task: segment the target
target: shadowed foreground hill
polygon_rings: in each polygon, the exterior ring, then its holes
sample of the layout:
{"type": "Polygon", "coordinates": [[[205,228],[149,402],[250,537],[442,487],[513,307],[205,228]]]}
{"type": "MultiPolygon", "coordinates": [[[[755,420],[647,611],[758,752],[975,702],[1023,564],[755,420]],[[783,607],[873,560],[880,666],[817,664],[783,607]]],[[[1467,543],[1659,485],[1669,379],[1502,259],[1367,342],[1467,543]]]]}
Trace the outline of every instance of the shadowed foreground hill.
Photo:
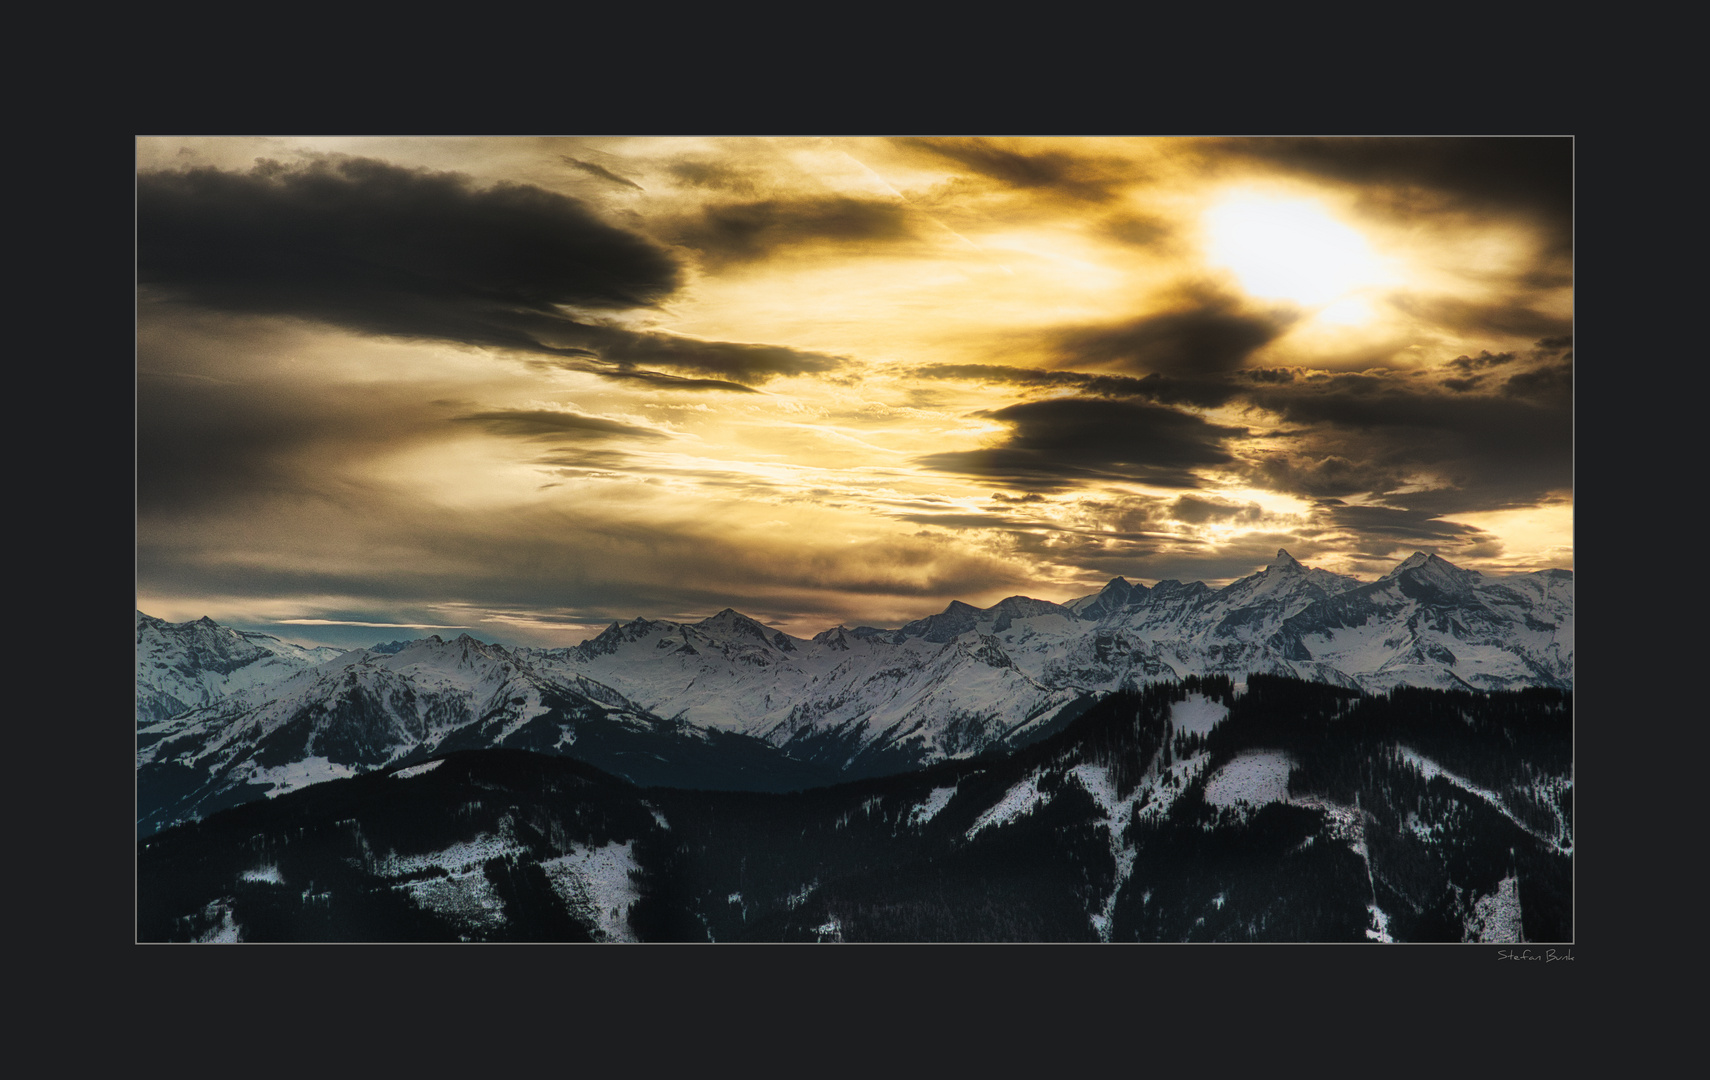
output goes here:
{"type": "Polygon", "coordinates": [[[427,763],[318,784],[167,830],[139,843],[139,940],[604,941],[1164,941],[1571,940],[1571,694],[1555,690],[1486,693],[1402,689],[1385,696],[1277,677],[1254,677],[1244,694],[1219,677],[1114,694],[1053,736],[1006,756],[947,762],[920,771],[786,794],[641,788],[572,759],[512,750],[459,751],[427,763]]]}

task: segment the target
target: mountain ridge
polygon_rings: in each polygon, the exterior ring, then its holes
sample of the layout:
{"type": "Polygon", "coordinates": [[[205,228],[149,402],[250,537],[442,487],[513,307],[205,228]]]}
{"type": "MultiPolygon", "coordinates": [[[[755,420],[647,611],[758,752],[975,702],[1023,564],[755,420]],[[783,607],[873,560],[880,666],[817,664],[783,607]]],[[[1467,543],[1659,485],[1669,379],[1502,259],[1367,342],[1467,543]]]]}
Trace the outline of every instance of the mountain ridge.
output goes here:
{"type": "Polygon", "coordinates": [[[1115,577],[1098,592],[1060,604],[1015,594],[983,609],[961,601],[896,629],[834,627],[804,640],[729,608],[695,622],[639,619],[614,623],[574,647],[545,649],[432,637],[343,653],[330,659],[273,652],[205,619],[172,628],[198,640],[215,634],[253,674],[235,684],[214,669],[231,663],[214,648],[209,672],[187,674],[141,649],[144,630],[161,637],[168,625],[138,612],[138,767],[176,812],[241,791],[255,798],[349,770],[388,767],[454,747],[514,746],[579,755],[598,743],[595,730],[629,748],[598,765],[675,784],[712,766],[714,737],[738,737],[749,783],[773,767],[797,781],[878,774],[1020,745],[1049,733],[1101,697],[1153,683],[1214,676],[1281,675],[1371,692],[1410,686],[1479,690],[1572,686],[1572,571],[1553,570],[1491,579],[1421,551],[1371,583],[1305,566],[1283,550],[1263,569],[1219,588],[1165,579],[1150,587],[1115,577]],[[206,700],[162,718],[160,702],[180,683],[201,686],[206,700]]]}

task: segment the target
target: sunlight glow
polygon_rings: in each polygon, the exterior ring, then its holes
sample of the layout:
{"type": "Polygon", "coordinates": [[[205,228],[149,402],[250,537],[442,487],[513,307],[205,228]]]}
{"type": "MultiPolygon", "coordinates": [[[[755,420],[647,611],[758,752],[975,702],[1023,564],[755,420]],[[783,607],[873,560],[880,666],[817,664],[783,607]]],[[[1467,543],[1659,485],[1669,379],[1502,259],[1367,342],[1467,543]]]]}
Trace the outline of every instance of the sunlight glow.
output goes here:
{"type": "MultiPolygon", "coordinates": [[[[1335,219],[1319,203],[1304,199],[1287,199],[1240,193],[1216,203],[1204,216],[1210,261],[1233,272],[1246,292],[1257,298],[1291,301],[1306,306],[1329,304],[1382,278],[1382,266],[1361,233],[1335,219]]],[[[1338,304],[1335,322],[1351,321],[1358,310],[1338,304]]]]}

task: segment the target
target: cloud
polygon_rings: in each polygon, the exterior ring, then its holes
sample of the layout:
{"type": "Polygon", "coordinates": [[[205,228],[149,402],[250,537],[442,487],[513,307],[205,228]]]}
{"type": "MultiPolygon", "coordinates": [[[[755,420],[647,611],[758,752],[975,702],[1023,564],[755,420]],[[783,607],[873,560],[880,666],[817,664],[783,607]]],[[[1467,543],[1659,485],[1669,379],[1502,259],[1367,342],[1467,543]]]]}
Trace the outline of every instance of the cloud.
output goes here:
{"type": "Polygon", "coordinates": [[[890,141],[899,148],[952,161],[971,172],[1010,189],[1042,190],[1077,200],[1100,203],[1113,199],[1123,186],[1139,178],[1133,163],[1123,159],[1074,153],[1060,149],[1022,149],[1020,145],[987,138],[898,137],[890,141]]]}
{"type": "Polygon", "coordinates": [[[763,383],[773,378],[832,371],[848,363],[845,358],[768,344],[709,341],[654,331],[637,331],[605,326],[579,326],[565,334],[565,340],[577,342],[596,353],[601,359],[618,367],[613,376],[633,378],[639,365],[662,366],[741,383],[763,383]]]}
{"type": "Polygon", "coordinates": [[[573,167],[584,172],[620,185],[629,187],[639,191],[645,191],[638,184],[626,178],[616,174],[595,163],[583,161],[564,155],[561,160],[573,167]]]}
{"type": "Polygon", "coordinates": [[[1190,524],[1202,524],[1215,521],[1237,521],[1247,523],[1257,523],[1263,519],[1264,511],[1256,502],[1235,503],[1219,499],[1207,499],[1184,495],[1177,498],[1172,505],[1172,514],[1179,521],[1190,524]]]}
{"type": "Polygon", "coordinates": [[[770,177],[765,169],[710,160],[678,160],[667,166],[667,171],[681,181],[693,187],[716,190],[732,191],[741,194],[751,194],[770,177]]]}
{"type": "Polygon", "coordinates": [[[1396,505],[1439,513],[1497,509],[1529,504],[1572,487],[1572,411],[1565,367],[1523,373],[1508,379],[1505,393],[1446,393],[1397,373],[1369,372],[1303,378],[1291,383],[1252,387],[1245,399],[1297,427],[1274,434],[1271,450],[1250,456],[1255,480],[1285,491],[1311,496],[1349,496],[1369,491],[1396,505]]]}
{"type": "Polygon", "coordinates": [[[649,382],[666,389],[695,391],[700,390],[754,393],[761,392],[742,384],[725,380],[688,378],[655,371],[623,369],[591,369],[579,365],[575,370],[590,370],[606,378],[649,382]]]}
{"type": "Polygon", "coordinates": [[[1084,394],[1113,398],[1142,398],[1165,404],[1181,404],[1210,407],[1226,403],[1240,392],[1239,388],[1218,378],[1196,379],[1177,379],[1154,373],[1143,377],[1023,368],[1000,365],[956,364],[931,364],[912,369],[911,375],[929,379],[963,380],[993,384],[1049,388],[1074,388],[1084,394]]]}
{"type": "Polygon", "coordinates": [[[1398,291],[1387,298],[1387,302],[1406,314],[1465,336],[1506,335],[1535,337],[1565,334],[1572,329],[1572,318],[1540,312],[1516,300],[1484,303],[1445,297],[1429,297],[1398,291]]]}
{"type": "Polygon", "coordinates": [[[140,519],[223,507],[241,519],[254,504],[275,500],[367,497],[359,463],[407,446],[444,437],[444,410],[424,402],[413,388],[378,385],[344,387],[338,396],[323,397],[289,383],[231,383],[209,378],[158,377],[144,374],[137,383],[137,512],[140,519]]]}
{"type": "Polygon", "coordinates": [[[705,207],[699,214],[661,229],[678,243],[701,252],[704,260],[712,264],[754,262],[782,247],[815,243],[845,244],[858,251],[860,246],[905,240],[914,236],[912,213],[904,203],[828,195],[816,198],[778,198],[705,207]]]}
{"type": "Polygon", "coordinates": [[[1054,490],[1087,481],[1129,480],[1169,487],[1198,487],[1195,468],[1228,464],[1234,459],[1222,448],[1223,441],[1246,433],[1244,429],[1217,425],[1170,408],[1136,402],[1086,398],[1060,398],[1019,404],[981,414],[1011,424],[1014,430],[1005,443],[992,449],[936,453],[918,459],[918,463],[930,469],[991,478],[1025,490],[1054,490]]]}
{"type": "Polygon", "coordinates": [[[481,189],[461,174],[411,169],[363,158],[322,157],[292,164],[263,161],[245,174],[206,168],[138,175],[138,280],[179,299],[226,312],[306,318],[366,334],[426,339],[606,362],[619,377],[637,377],[635,366],[671,367],[721,380],[749,383],[838,367],[842,360],[777,346],[703,341],[579,320],[563,310],[620,310],[654,306],[676,291],[683,275],[672,255],[651,241],[604,223],[579,201],[529,185],[507,183],[481,189]]]}
{"type": "Polygon", "coordinates": [[[1568,358],[1531,370],[1519,373],[1506,380],[1502,387],[1502,393],[1507,396],[1531,400],[1538,403],[1559,408],[1570,408],[1573,388],[1573,368],[1570,352],[1568,358]]]}
{"type": "Polygon", "coordinates": [[[1333,452],[1316,456],[1309,450],[1293,453],[1275,453],[1260,455],[1255,467],[1255,479],[1272,489],[1318,498],[1334,497],[1369,492],[1387,492],[1405,485],[1405,472],[1396,466],[1374,466],[1368,463],[1357,463],[1333,452]]]}
{"type": "Polygon", "coordinates": [[[1280,335],[1293,319],[1281,313],[1247,311],[1231,298],[1197,292],[1189,294],[1180,308],[1114,326],[1060,330],[1054,343],[1062,366],[1106,366],[1187,378],[1221,375],[1239,369],[1253,353],[1280,335]]]}
{"type": "Polygon", "coordinates": [[[1460,377],[1452,377],[1441,380],[1441,385],[1458,393],[1470,392],[1484,383],[1492,368],[1512,363],[1516,358],[1516,354],[1509,352],[1493,354],[1485,350],[1475,358],[1464,354],[1447,363],[1448,367],[1461,373],[1460,377]]]}
{"type": "Polygon", "coordinates": [[[1343,506],[1326,507],[1326,513],[1333,526],[1360,534],[1362,544],[1379,548],[1386,543],[1396,547],[1420,544],[1449,545],[1466,554],[1493,555],[1499,553],[1494,537],[1486,531],[1470,525],[1444,520],[1427,511],[1375,506],[1343,506]]]}
{"type": "Polygon", "coordinates": [[[504,333],[504,314],[513,310],[552,314],[556,305],[618,309],[654,305],[678,288],[681,272],[669,253],[643,238],[605,224],[577,200],[530,185],[506,183],[479,189],[462,174],[405,168],[372,159],[323,157],[290,164],[262,160],[246,174],[201,167],[179,172],[144,172],[138,176],[138,272],[143,283],[168,285],[207,306],[238,312],[304,315],[370,332],[512,344],[519,335],[504,333]],[[448,313],[434,315],[432,305],[450,305],[448,313]]]}
{"type": "Polygon", "coordinates": [[[1565,137],[1513,138],[1252,138],[1207,140],[1198,144],[1202,151],[1220,157],[1243,158],[1295,171],[1368,187],[1402,207],[1420,191],[1432,193],[1453,208],[1475,213],[1528,217],[1544,230],[1558,251],[1571,251],[1573,199],[1573,140],[1565,137]]]}
{"type": "Polygon", "coordinates": [[[1487,350],[1482,352],[1476,357],[1462,355],[1449,362],[1448,366],[1468,375],[1490,368],[1512,363],[1517,357],[1511,352],[1492,354],[1487,350]]]}
{"type": "Polygon", "coordinates": [[[539,409],[527,410],[493,410],[454,417],[453,421],[479,423],[496,434],[557,440],[568,439],[608,438],[615,436],[658,438],[664,437],[663,433],[653,429],[602,418],[565,411],[539,409]]]}

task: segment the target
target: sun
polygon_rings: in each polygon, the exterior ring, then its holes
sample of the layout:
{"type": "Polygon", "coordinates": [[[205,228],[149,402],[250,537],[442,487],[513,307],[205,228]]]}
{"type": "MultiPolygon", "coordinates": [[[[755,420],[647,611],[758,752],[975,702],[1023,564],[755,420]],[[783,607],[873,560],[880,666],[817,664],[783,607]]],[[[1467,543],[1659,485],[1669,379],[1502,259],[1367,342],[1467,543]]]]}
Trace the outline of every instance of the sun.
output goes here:
{"type": "Polygon", "coordinates": [[[1236,192],[1218,201],[1206,211],[1202,219],[1209,262],[1233,273],[1246,293],[1258,299],[1290,302],[1304,307],[1324,309],[1322,314],[1333,322],[1362,321],[1357,317],[1365,306],[1355,294],[1386,281],[1385,266],[1360,232],[1339,220],[1315,200],[1236,192]]]}

